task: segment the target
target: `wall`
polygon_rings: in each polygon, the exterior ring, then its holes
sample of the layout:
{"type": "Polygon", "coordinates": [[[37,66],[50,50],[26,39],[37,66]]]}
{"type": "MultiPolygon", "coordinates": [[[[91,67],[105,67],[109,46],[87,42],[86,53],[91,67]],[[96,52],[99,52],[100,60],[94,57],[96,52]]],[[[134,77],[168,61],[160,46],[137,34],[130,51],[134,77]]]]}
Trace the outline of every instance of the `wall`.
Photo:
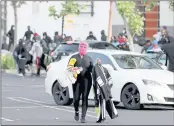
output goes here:
{"type": "MultiPolygon", "coordinates": [[[[160,27],[165,26],[163,25],[167,26],[169,33],[169,34],[174,36],[174,12],[169,10],[169,6],[168,1],[160,1],[160,9],[159,7],[160,13],[159,17],[160,19],[160,27]]],[[[113,8],[113,18],[112,33],[113,35],[117,35],[120,31],[121,32],[124,27],[124,24],[122,19],[119,13],[118,12],[116,7],[114,3],[113,8]]]]}
{"type": "MultiPolygon", "coordinates": [[[[27,30],[27,26],[30,25],[32,30],[34,30],[40,34],[44,33],[42,32],[47,32],[52,38],[53,36],[55,31],[59,31],[60,34],[61,32],[61,19],[57,20],[55,20],[52,18],[48,17],[48,7],[51,5],[56,5],[56,7],[61,9],[61,2],[49,2],[39,3],[37,6],[35,2],[35,8],[33,4],[33,10],[32,7],[32,2],[27,2],[27,4],[18,9],[18,39],[24,36],[25,31],[27,30]]],[[[80,37],[82,39],[86,39],[86,38],[89,33],[89,31],[93,31],[95,36],[100,40],[100,32],[101,30],[105,30],[107,34],[108,21],[109,13],[109,2],[107,1],[97,1],[95,2],[94,3],[94,15],[92,18],[89,13],[88,15],[84,14],[79,16],[75,16],[73,22],[73,27],[69,29],[65,29],[65,34],[70,35],[74,38],[80,37]]],[[[11,25],[15,24],[14,23],[13,9],[10,4],[12,3],[8,2],[8,10],[7,19],[8,21],[7,26],[8,30],[10,29],[11,25]]]]}
{"type": "Polygon", "coordinates": [[[124,24],[123,20],[121,16],[117,10],[117,8],[114,2],[113,7],[113,13],[112,17],[113,15],[112,28],[112,35],[115,36],[119,34],[121,31],[122,33],[123,27],[124,29],[124,24]]]}
{"type": "Polygon", "coordinates": [[[169,6],[168,1],[161,1],[160,4],[160,25],[161,27],[165,25],[166,26],[167,26],[169,33],[169,34],[174,36],[174,11],[169,10],[169,6]]]}

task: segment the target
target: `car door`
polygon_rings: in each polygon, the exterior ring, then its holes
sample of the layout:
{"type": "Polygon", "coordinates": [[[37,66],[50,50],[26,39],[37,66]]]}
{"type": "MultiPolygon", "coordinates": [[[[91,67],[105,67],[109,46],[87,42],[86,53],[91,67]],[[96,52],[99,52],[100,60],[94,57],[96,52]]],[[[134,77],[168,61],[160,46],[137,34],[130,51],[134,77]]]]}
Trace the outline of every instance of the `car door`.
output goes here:
{"type": "MultiPolygon", "coordinates": [[[[88,52],[88,54],[87,55],[91,57],[93,62],[93,65],[97,64],[96,63],[96,59],[99,58],[104,66],[104,67],[108,67],[104,65],[108,65],[109,64],[113,69],[108,71],[111,73],[109,74],[114,75],[113,73],[112,73],[114,69],[116,69],[109,57],[103,54],[99,53],[92,52],[88,52]]],[[[92,87],[89,95],[89,99],[93,99],[94,98],[93,87],[92,87]]]]}

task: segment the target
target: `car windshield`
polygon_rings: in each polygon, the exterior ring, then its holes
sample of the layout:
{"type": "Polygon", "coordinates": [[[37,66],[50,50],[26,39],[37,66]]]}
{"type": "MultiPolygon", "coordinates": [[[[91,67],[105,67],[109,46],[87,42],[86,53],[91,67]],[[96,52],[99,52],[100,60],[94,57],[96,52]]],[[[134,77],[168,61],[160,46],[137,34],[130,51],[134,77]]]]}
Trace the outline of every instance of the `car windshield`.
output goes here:
{"type": "Polygon", "coordinates": [[[118,48],[116,47],[111,44],[106,43],[102,42],[100,43],[91,43],[88,45],[92,48],[101,49],[113,49],[111,50],[115,49],[114,50],[118,48]]]}
{"type": "Polygon", "coordinates": [[[124,69],[162,69],[159,65],[149,58],[145,56],[129,55],[113,55],[113,57],[118,65],[120,67],[124,69]]]}
{"type": "Polygon", "coordinates": [[[70,52],[77,52],[78,50],[78,46],[80,45],[76,44],[67,44],[63,43],[59,45],[55,51],[58,52],[56,51],[70,52]]]}

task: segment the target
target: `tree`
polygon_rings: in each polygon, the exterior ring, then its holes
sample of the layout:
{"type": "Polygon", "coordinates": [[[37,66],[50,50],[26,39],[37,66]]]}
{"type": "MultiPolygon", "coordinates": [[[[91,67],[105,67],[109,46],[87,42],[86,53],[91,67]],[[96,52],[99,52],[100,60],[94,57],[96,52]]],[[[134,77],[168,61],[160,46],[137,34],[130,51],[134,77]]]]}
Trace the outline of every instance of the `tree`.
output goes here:
{"type": "Polygon", "coordinates": [[[144,29],[143,30],[144,24],[144,18],[140,12],[140,11],[136,9],[136,3],[132,1],[116,1],[115,3],[117,7],[117,9],[119,13],[122,17],[124,22],[124,26],[125,25],[128,36],[129,46],[130,44],[130,50],[133,51],[134,51],[133,42],[133,38],[135,35],[139,35],[138,36],[142,34],[144,29]]]}
{"type": "Polygon", "coordinates": [[[77,3],[72,0],[70,2],[69,0],[64,3],[62,3],[62,11],[61,9],[60,13],[58,13],[55,6],[50,6],[49,9],[49,16],[54,18],[56,20],[60,18],[62,18],[62,34],[63,36],[64,21],[64,17],[68,15],[69,14],[74,14],[79,15],[81,10],[85,9],[85,6],[81,5],[77,3]]]}
{"type": "Polygon", "coordinates": [[[10,2],[12,3],[11,4],[13,8],[14,12],[14,16],[15,26],[14,39],[14,48],[16,46],[17,42],[17,34],[18,20],[17,9],[21,7],[21,6],[27,2],[23,1],[20,1],[14,0],[10,2]]]}
{"type": "Polygon", "coordinates": [[[174,11],[174,0],[173,1],[169,1],[169,6],[170,10],[174,11]]]}
{"type": "MultiPolygon", "coordinates": [[[[158,3],[161,1],[156,0],[152,1],[148,0],[144,0],[144,2],[146,6],[146,11],[150,11],[153,10],[154,7],[160,4],[158,3]]],[[[174,0],[167,1],[169,2],[169,9],[172,11],[174,11],[174,0]]]]}

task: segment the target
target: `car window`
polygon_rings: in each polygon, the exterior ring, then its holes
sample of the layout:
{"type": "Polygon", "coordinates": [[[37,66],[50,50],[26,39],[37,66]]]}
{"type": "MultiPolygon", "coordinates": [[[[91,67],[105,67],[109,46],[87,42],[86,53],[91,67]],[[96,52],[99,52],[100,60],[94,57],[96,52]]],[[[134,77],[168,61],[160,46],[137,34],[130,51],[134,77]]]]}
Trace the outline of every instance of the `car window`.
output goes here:
{"type": "Polygon", "coordinates": [[[160,65],[165,65],[166,63],[166,57],[167,59],[166,54],[163,54],[159,57],[158,62],[160,65]]]}
{"type": "Polygon", "coordinates": [[[113,55],[113,56],[115,60],[119,66],[120,67],[124,69],[161,69],[158,64],[157,64],[147,57],[146,56],[142,56],[126,55],[113,55]]]}
{"type": "Polygon", "coordinates": [[[118,49],[111,44],[107,43],[92,43],[88,45],[92,48],[101,49],[118,49]]]}
{"type": "Polygon", "coordinates": [[[110,64],[113,68],[114,70],[115,68],[115,67],[112,62],[109,58],[109,57],[103,54],[99,53],[88,52],[87,55],[91,57],[93,61],[94,65],[96,63],[96,59],[99,58],[101,60],[102,64],[110,64]]]}
{"type": "Polygon", "coordinates": [[[70,44],[63,43],[61,44],[57,47],[55,51],[58,52],[56,51],[70,52],[77,52],[78,50],[79,44],[74,44],[76,43],[70,44]]]}

